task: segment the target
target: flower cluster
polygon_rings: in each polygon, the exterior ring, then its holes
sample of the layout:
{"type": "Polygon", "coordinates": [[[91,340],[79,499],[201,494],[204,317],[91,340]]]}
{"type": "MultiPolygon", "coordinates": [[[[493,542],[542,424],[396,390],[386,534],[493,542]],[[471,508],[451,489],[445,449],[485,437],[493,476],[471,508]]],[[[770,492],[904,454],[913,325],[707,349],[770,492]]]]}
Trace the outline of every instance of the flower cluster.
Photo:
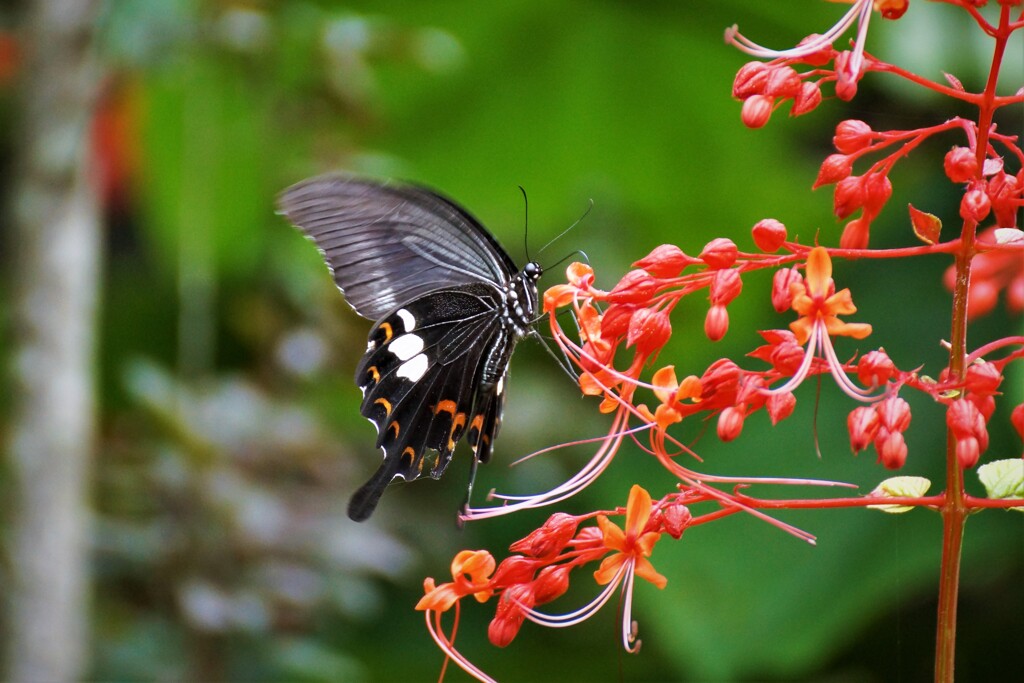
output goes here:
{"type": "MultiPolygon", "coordinates": [[[[544,525],[511,546],[512,554],[499,564],[488,551],[463,551],[452,561],[452,581],[438,585],[428,578],[420,605],[434,639],[453,660],[479,679],[487,676],[459,654],[442,627],[441,614],[458,608],[463,597],[497,602],[488,634],[495,646],[510,644],[526,620],[547,626],[569,626],[589,617],[622,587],[622,645],[631,652],[638,646],[631,616],[633,581],[638,576],[662,589],[667,581],[649,562],[655,544],[666,536],[679,540],[684,530],[735,513],[747,513],[811,543],[815,537],[768,515],[774,509],[860,506],[896,513],[923,506],[939,509],[947,525],[961,524],[967,511],[984,507],[1024,508],[1024,464],[1000,459],[977,468],[990,498],[973,498],[964,492],[962,470],[978,466],[990,445],[990,422],[1008,419],[998,408],[1009,365],[1024,361],[1024,336],[1004,337],[969,350],[966,321],[993,311],[1002,296],[1010,313],[1024,312],[1024,234],[1017,226],[1019,208],[1024,204],[1024,153],[1015,137],[996,132],[992,117],[997,108],[1024,103],[1024,92],[997,97],[992,78],[982,93],[969,93],[953,75],[939,84],[868,55],[864,50],[871,15],[897,20],[908,10],[908,0],[856,0],[836,26],[787,50],[767,50],[730,28],[726,40],[762,60],[742,66],[733,84],[746,126],[763,127],[776,107],[789,99],[794,116],[814,110],[822,101],[821,84],[832,82],[838,99],[852,99],[864,74],[883,71],[979,108],[977,119],[957,118],[914,130],[877,130],[863,120],[845,119],[836,126],[832,152],[820,166],[813,188],[833,186],[833,212],[845,224],[836,248],[792,240],[783,222],[767,217],[753,225],[749,252],[725,236],[711,240],[695,257],[670,244],[658,245],[609,289],[602,289],[591,266],[573,262],[566,271],[566,282],[547,289],[543,299],[552,340],[577,371],[579,387],[611,419],[606,435],[581,443],[597,443],[593,456],[576,475],[548,491],[533,495],[490,494],[495,506],[465,509],[464,520],[481,519],[564,501],[599,477],[629,440],[676,478],[676,491],[655,501],[639,484],[632,487],[626,508],[575,515],[555,512],[544,525]],[[897,470],[918,458],[907,438],[912,423],[911,392],[930,399],[923,409],[945,417],[947,473],[954,472],[945,492],[925,498],[930,482],[914,475],[888,478],[867,496],[809,500],[752,498],[745,491],[751,484],[845,486],[841,483],[792,478],[727,477],[694,470],[701,457],[672,434],[687,419],[714,420],[717,438],[726,443],[740,438],[749,417],[762,409],[774,425],[797,414],[797,397],[808,378],[828,379],[851,402],[846,422],[853,454],[873,448],[882,467],[897,470]],[[953,259],[943,281],[953,293],[948,365],[930,377],[921,367],[901,367],[882,346],[864,346],[875,330],[855,304],[851,289],[838,286],[833,261],[909,259],[927,255],[953,259]],[[773,277],[764,302],[787,319],[777,329],[760,330],[761,343],[747,352],[745,361],[721,356],[705,368],[684,370],[660,360],[674,333],[672,314],[683,297],[707,296],[703,333],[710,343],[723,339],[730,329],[730,306],[744,291],[748,274],[768,270],[773,277]],[[942,242],[942,220],[936,215],[910,205],[911,245],[886,249],[869,248],[871,229],[893,195],[892,173],[901,159],[940,136],[956,138],[944,159],[943,176],[961,189],[959,234],[942,242]],[[600,562],[593,576],[602,591],[584,608],[556,616],[537,610],[565,594],[574,570],[600,562]],[[855,24],[858,28],[849,50],[836,50],[835,42],[855,24]],[[697,516],[695,506],[707,503],[716,509],[697,516]],[[625,514],[622,527],[610,520],[625,514]],[[836,346],[851,345],[845,356],[836,346]]],[[[999,0],[999,24],[991,24],[979,13],[986,0],[943,0],[962,8],[997,45],[997,56],[1012,32],[1024,27],[1024,12],[1014,20],[1009,11],[1023,0],[999,0]]],[[[1024,440],[1024,403],[1008,411],[1009,424],[1024,440]]],[[[955,600],[940,606],[940,614],[955,608],[955,600]]]]}
{"type": "Polygon", "coordinates": [[[481,680],[491,680],[455,649],[452,637],[446,635],[441,623],[442,614],[456,607],[462,598],[471,596],[480,603],[496,598],[495,614],[488,629],[489,640],[496,646],[505,647],[513,640],[526,620],[549,627],[567,627],[584,621],[598,611],[621,586],[622,592],[622,643],[627,651],[636,652],[639,647],[631,611],[634,578],[639,577],[663,589],[668,580],[656,571],[648,558],[664,533],[678,540],[687,527],[695,522],[686,503],[682,494],[673,494],[654,502],[644,488],[633,485],[625,508],[582,516],[555,513],[539,528],[509,547],[513,553],[498,564],[487,550],[463,551],[457,554],[451,565],[452,581],[438,585],[430,577],[424,581],[425,594],[415,608],[426,613],[428,628],[440,648],[461,667],[481,680]],[[573,571],[597,562],[600,566],[591,574],[597,585],[605,587],[588,605],[567,614],[551,615],[535,609],[560,597],[568,590],[573,571]],[[625,517],[623,528],[609,518],[621,515],[625,517]],[[582,525],[595,517],[596,525],[582,525]]]}
{"type": "Polygon", "coordinates": [[[898,19],[907,11],[909,0],[856,0],[843,18],[825,33],[810,35],[794,48],[783,50],[770,50],[741,35],[735,25],[726,31],[726,42],[757,58],[768,58],[770,62],[752,61],[740,69],[733,82],[733,96],[743,101],[742,120],[748,127],[759,128],[765,125],[776,108],[786,101],[792,100],[791,115],[798,116],[814,110],[822,102],[821,83],[835,82],[835,95],[844,101],[855,97],[858,83],[866,71],[877,67],[874,61],[865,57],[864,47],[872,13],[877,10],[885,19],[898,19]],[[852,50],[837,51],[832,45],[854,25],[858,27],[852,50]],[[795,67],[811,67],[801,74],[795,67]]]}

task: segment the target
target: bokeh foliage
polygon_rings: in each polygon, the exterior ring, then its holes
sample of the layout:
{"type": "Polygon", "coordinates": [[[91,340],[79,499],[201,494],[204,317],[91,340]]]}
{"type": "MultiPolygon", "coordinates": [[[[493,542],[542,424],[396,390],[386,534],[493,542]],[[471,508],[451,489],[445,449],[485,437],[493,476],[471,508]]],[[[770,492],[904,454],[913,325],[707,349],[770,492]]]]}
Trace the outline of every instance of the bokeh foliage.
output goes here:
{"type": "MultiPolygon", "coordinates": [[[[829,194],[809,190],[837,120],[901,114],[904,128],[935,122],[939,103],[910,98],[869,80],[851,106],[831,100],[804,120],[774,120],[763,132],[743,129],[728,89],[743,58],[722,43],[722,29],[738,20],[747,32],[781,47],[826,27],[842,8],[819,2],[415,2],[222,2],[135,0],[109,3],[101,19],[102,50],[112,73],[108,101],[127,121],[117,142],[131,162],[111,201],[102,328],[103,441],[96,459],[94,678],[105,680],[419,680],[436,676],[441,660],[413,607],[426,574],[444,580],[452,554],[463,547],[497,551],[544,520],[544,512],[454,529],[453,514],[464,492],[464,452],[444,480],[390,491],[372,522],[358,526],[343,516],[346,497],[376,463],[371,426],[358,416],[358,392],[350,380],[369,326],[344,306],[313,248],[273,213],[274,194],[305,176],[338,168],[423,182],[461,200],[498,236],[517,260],[524,261],[522,185],[528,194],[530,254],[595,204],[580,225],[539,256],[547,264],[582,248],[606,287],[658,243],[674,242],[691,254],[719,235],[751,248],[747,230],[759,218],[774,215],[805,241],[837,242],[829,194]]],[[[813,549],[756,520],[736,518],[688,532],[681,543],[661,543],[653,560],[670,581],[664,592],[641,585],[636,612],[645,648],[637,657],[617,652],[611,604],[600,622],[553,634],[528,626],[506,652],[485,643],[489,606],[465,615],[458,642],[486,671],[508,680],[709,679],[823,677],[881,681],[897,670],[908,680],[929,669],[940,532],[939,520],[921,512],[898,519],[863,510],[785,515],[820,538],[813,549]]],[[[533,491],[561,481],[587,455],[580,448],[509,470],[506,464],[536,448],[599,434],[606,424],[539,347],[526,343],[517,353],[502,439],[476,490],[533,491]]],[[[707,472],[838,478],[869,488],[886,474],[869,457],[850,457],[843,416],[850,407],[828,387],[801,389],[798,414],[774,430],[755,419],[732,445],[690,427],[707,472]]],[[[938,283],[945,262],[898,270],[891,265],[840,265],[836,276],[853,288],[862,315],[901,366],[925,359],[938,369],[949,298],[938,283]],[[915,306],[897,311],[891,292],[921,287],[915,306]]],[[[1023,599],[1024,529],[1012,515],[988,512],[970,525],[964,575],[964,671],[983,678],[1000,625],[1018,627],[998,606],[1023,599]]],[[[756,330],[786,324],[767,304],[768,279],[748,278],[726,341],[713,346],[702,336],[703,301],[679,307],[672,346],[662,358],[684,374],[757,345],[756,330]]],[[[571,505],[574,513],[623,504],[631,482],[662,492],[673,483],[636,450],[626,449],[603,479],[571,505]]],[[[916,403],[907,473],[941,478],[942,418],[934,406],[916,403]]],[[[936,190],[942,149],[913,158],[895,179],[898,191],[926,195],[940,212],[954,206],[936,190]]],[[[910,234],[895,201],[873,232],[879,243],[905,243],[910,234]]],[[[870,49],[883,53],[900,26],[877,26],[870,49]]],[[[904,24],[920,13],[941,26],[942,9],[916,2],[904,24]]],[[[1019,447],[1007,431],[993,435],[993,454],[1019,447]]],[[[580,580],[563,602],[577,605],[595,588],[580,580]]],[[[1006,334],[1006,319],[986,323],[982,335],[1006,334]]]]}

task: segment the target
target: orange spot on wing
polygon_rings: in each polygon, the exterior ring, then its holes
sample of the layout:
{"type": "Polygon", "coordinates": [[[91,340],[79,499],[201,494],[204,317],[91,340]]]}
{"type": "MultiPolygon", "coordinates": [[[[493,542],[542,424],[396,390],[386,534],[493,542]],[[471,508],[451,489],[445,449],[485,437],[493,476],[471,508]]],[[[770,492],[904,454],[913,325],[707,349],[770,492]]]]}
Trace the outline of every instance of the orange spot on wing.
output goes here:
{"type": "Polygon", "coordinates": [[[392,404],[385,398],[379,398],[374,401],[374,404],[379,404],[383,406],[386,412],[385,415],[387,416],[391,414],[392,408],[392,404]]]}
{"type": "Polygon", "coordinates": [[[447,412],[451,414],[454,418],[457,408],[456,402],[449,400],[443,400],[438,403],[435,409],[435,414],[439,414],[441,412],[447,412]]]}

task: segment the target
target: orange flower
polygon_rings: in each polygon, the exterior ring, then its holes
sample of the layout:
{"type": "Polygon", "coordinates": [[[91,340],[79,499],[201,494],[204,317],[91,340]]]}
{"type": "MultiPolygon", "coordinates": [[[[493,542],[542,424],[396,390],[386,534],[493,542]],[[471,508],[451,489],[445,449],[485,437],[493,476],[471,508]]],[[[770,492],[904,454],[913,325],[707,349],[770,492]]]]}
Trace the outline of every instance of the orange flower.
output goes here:
{"type": "Polygon", "coordinates": [[[453,560],[451,566],[453,581],[436,587],[432,578],[427,578],[424,582],[425,594],[416,605],[415,610],[429,610],[439,612],[447,611],[462,597],[472,594],[478,602],[485,602],[493,593],[490,578],[496,567],[495,559],[485,550],[475,551],[465,550],[458,553],[453,560]]]}
{"type": "Polygon", "coordinates": [[[651,513],[651,498],[648,492],[637,484],[631,488],[627,504],[625,530],[620,528],[605,516],[601,515],[596,519],[603,534],[603,540],[606,547],[617,552],[605,558],[594,575],[599,585],[608,584],[621,578],[623,569],[631,567],[633,573],[651,582],[659,588],[664,588],[667,582],[667,578],[655,571],[648,559],[656,542],[660,539],[661,534],[657,532],[643,532],[651,513]]]}
{"type": "Polygon", "coordinates": [[[802,317],[790,324],[796,343],[807,347],[799,366],[787,382],[768,391],[769,396],[790,393],[798,387],[811,373],[813,361],[820,353],[828,368],[842,391],[856,400],[877,400],[881,395],[871,395],[870,391],[856,386],[847,375],[847,369],[839,359],[831,342],[831,336],[849,336],[861,340],[872,332],[872,325],[861,323],[844,323],[838,316],[856,312],[849,289],[836,292],[832,276],[832,263],[827,251],[824,247],[815,247],[808,254],[804,279],[790,282],[791,306],[802,317]]]}
{"type": "Polygon", "coordinates": [[[793,296],[792,308],[803,317],[790,324],[790,328],[797,337],[797,342],[802,345],[807,342],[815,326],[822,326],[829,336],[848,336],[858,339],[866,338],[872,331],[871,325],[859,323],[844,323],[837,317],[857,312],[849,288],[834,293],[834,283],[832,279],[832,264],[826,248],[816,246],[810,253],[807,260],[806,273],[803,283],[798,282],[791,284],[791,292],[793,296]]]}

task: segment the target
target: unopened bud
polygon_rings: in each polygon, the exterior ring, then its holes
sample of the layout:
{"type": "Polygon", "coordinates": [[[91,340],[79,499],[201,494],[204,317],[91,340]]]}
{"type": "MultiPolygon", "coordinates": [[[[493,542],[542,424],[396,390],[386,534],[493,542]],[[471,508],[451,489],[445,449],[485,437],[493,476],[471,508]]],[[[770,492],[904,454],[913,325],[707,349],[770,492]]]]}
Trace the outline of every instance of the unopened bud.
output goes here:
{"type": "Polygon", "coordinates": [[[777,220],[770,218],[759,220],[752,228],[752,235],[755,243],[762,252],[769,253],[774,253],[783,245],[787,237],[787,232],[784,224],[777,220]]]}

